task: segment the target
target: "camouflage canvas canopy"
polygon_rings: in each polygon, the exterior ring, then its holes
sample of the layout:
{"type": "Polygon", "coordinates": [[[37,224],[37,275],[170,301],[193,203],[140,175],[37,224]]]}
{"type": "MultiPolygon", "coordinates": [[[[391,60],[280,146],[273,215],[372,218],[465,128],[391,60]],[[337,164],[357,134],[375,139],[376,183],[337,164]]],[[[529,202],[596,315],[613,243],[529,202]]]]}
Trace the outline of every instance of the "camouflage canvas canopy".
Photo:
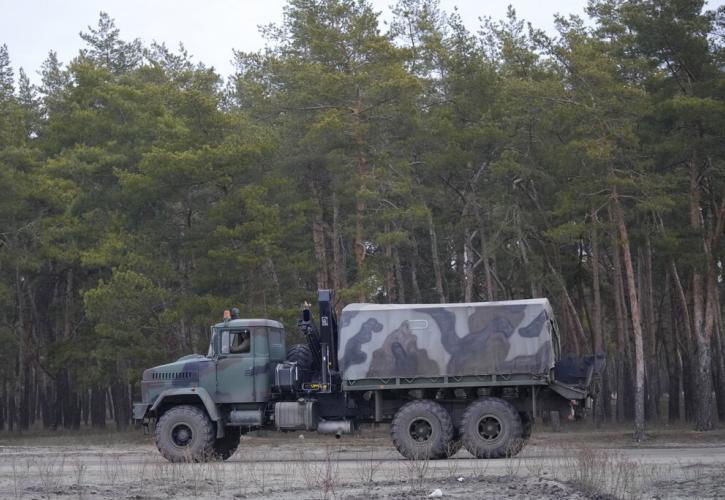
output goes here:
{"type": "Polygon", "coordinates": [[[504,374],[547,374],[556,362],[556,340],[551,306],[546,298],[525,300],[480,303],[400,305],[351,304],[343,309],[341,320],[339,357],[343,380],[400,377],[430,377],[504,374]]]}

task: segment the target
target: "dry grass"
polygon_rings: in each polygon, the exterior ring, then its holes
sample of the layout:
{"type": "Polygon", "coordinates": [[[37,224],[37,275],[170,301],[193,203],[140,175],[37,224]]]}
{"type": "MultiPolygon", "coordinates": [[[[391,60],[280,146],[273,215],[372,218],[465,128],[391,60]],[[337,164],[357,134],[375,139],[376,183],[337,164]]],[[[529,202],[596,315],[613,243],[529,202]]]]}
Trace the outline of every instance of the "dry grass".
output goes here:
{"type": "Polygon", "coordinates": [[[511,456],[495,460],[474,460],[464,451],[451,458],[430,461],[423,453],[419,459],[401,460],[386,449],[356,439],[346,444],[346,449],[316,440],[285,442],[282,449],[270,445],[244,446],[231,462],[187,463],[176,464],[165,462],[147,447],[130,458],[125,450],[93,451],[80,447],[64,447],[45,453],[34,451],[29,458],[22,449],[0,457],[6,470],[1,498],[96,497],[94,491],[102,490],[102,497],[134,496],[257,497],[275,496],[281,498],[302,496],[324,499],[377,496],[406,497],[428,495],[434,488],[455,488],[469,483],[519,485],[541,478],[563,481],[586,495],[614,498],[638,498],[656,489],[667,493],[674,481],[686,482],[695,497],[699,490],[719,492],[717,478],[723,471],[710,464],[698,462],[647,463],[636,460],[625,450],[616,451],[590,446],[601,442],[590,437],[590,443],[573,440],[562,446],[533,446],[516,455],[518,444],[511,449],[511,456]],[[291,461],[279,464],[280,457],[291,461]]]}

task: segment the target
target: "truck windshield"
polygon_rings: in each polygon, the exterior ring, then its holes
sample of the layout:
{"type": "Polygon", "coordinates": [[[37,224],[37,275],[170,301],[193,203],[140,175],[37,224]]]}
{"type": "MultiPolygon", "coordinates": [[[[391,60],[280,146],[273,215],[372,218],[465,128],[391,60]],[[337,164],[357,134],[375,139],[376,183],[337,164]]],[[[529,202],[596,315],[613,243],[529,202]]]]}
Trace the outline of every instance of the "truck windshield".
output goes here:
{"type": "Polygon", "coordinates": [[[214,328],[212,328],[212,334],[211,338],[207,355],[208,358],[212,358],[215,354],[215,347],[217,343],[218,331],[214,328]]]}

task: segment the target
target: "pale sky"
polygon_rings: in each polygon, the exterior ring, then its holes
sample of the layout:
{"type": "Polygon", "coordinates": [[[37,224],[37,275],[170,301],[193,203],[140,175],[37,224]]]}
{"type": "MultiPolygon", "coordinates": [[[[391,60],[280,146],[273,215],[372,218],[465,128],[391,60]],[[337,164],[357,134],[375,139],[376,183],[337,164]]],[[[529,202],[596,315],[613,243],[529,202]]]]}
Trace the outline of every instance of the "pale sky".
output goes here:
{"type": "MultiPolygon", "coordinates": [[[[98,24],[99,11],[106,11],[115,21],[122,39],[128,41],[139,37],[146,45],[152,41],[163,42],[174,51],[181,41],[193,58],[215,68],[224,78],[232,73],[232,50],[255,51],[263,48],[264,42],[258,31],[257,26],[281,22],[285,0],[96,0],[0,0],[0,45],[6,44],[16,76],[21,66],[34,83],[40,81],[37,74],[50,49],[55,50],[63,63],[68,63],[84,45],[78,33],[98,24]]],[[[513,0],[509,1],[475,0],[440,0],[441,9],[451,13],[456,5],[468,28],[475,31],[479,25],[478,17],[489,16],[496,20],[504,18],[508,3],[513,5],[519,17],[531,22],[535,26],[553,33],[553,15],[574,13],[582,15],[587,0],[513,0]]],[[[388,18],[389,8],[396,0],[373,0],[374,7],[383,13],[383,19],[388,18]]],[[[709,6],[721,5],[725,0],[710,0],[709,6]]]]}

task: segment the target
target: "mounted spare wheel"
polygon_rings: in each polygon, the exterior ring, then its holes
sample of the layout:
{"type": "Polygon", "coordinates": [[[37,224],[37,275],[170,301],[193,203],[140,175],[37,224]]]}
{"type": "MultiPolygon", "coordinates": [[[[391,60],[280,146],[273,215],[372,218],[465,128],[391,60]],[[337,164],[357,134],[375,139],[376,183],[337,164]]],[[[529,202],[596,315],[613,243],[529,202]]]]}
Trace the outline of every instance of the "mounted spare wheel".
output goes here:
{"type": "Polygon", "coordinates": [[[314,365],[314,357],[308,345],[302,344],[294,344],[288,350],[286,356],[286,360],[292,362],[296,362],[299,369],[304,370],[311,370],[314,365]]]}
{"type": "Polygon", "coordinates": [[[209,460],[213,455],[215,439],[214,426],[204,410],[196,406],[188,405],[180,405],[170,409],[163,414],[156,425],[156,444],[163,457],[172,462],[197,462],[209,460]]]}
{"type": "Polygon", "coordinates": [[[516,409],[508,402],[499,398],[485,397],[477,400],[470,404],[463,414],[460,431],[462,435],[463,445],[471,454],[478,458],[494,458],[515,456],[523,447],[525,441],[522,437],[523,431],[521,418],[516,409]]]}
{"type": "Polygon", "coordinates": [[[442,406],[432,400],[416,400],[408,403],[399,409],[393,420],[391,431],[393,442],[398,451],[405,457],[409,459],[433,459],[445,457],[450,453],[454,435],[453,423],[449,414],[442,406]]]}

